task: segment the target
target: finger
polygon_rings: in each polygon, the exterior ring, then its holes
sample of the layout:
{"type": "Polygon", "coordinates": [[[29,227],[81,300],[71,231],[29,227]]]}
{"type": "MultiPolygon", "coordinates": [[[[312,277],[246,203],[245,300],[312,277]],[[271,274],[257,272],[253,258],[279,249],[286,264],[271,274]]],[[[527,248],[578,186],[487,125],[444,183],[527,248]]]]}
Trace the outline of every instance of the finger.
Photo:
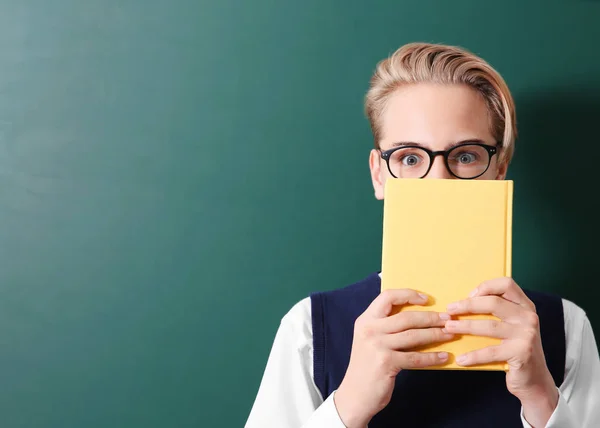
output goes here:
{"type": "Polygon", "coordinates": [[[510,347],[506,344],[500,344],[502,345],[491,346],[457,356],[456,363],[461,366],[468,366],[498,362],[506,362],[510,357],[510,347]]]}
{"type": "Polygon", "coordinates": [[[408,352],[399,352],[395,354],[397,369],[406,369],[421,368],[445,364],[448,360],[448,353],[444,352],[436,353],[408,352]]]}
{"type": "Polygon", "coordinates": [[[408,311],[404,312],[401,312],[377,321],[377,322],[381,324],[381,331],[388,334],[400,332],[411,329],[435,327],[444,327],[446,322],[451,319],[450,314],[436,312],[424,311],[408,311]]]}
{"type": "Polygon", "coordinates": [[[512,278],[504,277],[483,282],[471,293],[470,297],[490,295],[497,295],[507,300],[529,309],[535,310],[535,306],[520,287],[515,282],[512,278]]]}
{"type": "Polygon", "coordinates": [[[435,343],[448,341],[454,338],[454,335],[449,333],[444,333],[441,328],[429,328],[427,329],[417,329],[407,330],[400,333],[385,335],[383,338],[383,343],[388,349],[401,350],[407,350],[435,343]]]}
{"type": "Polygon", "coordinates": [[[456,321],[450,321],[446,322],[445,330],[449,333],[456,334],[465,334],[469,335],[507,339],[517,337],[519,331],[517,327],[500,321],[492,320],[460,320],[456,321]]]}
{"type": "Polygon", "coordinates": [[[369,316],[375,318],[380,318],[387,317],[391,312],[394,305],[402,305],[406,304],[421,305],[427,304],[428,300],[427,296],[410,289],[388,289],[381,292],[369,306],[365,312],[369,316]]]}
{"type": "Polygon", "coordinates": [[[450,315],[479,314],[491,314],[503,320],[510,321],[518,320],[521,315],[525,312],[524,308],[510,301],[504,299],[498,296],[484,296],[482,297],[476,297],[463,300],[448,305],[447,310],[450,315]]]}

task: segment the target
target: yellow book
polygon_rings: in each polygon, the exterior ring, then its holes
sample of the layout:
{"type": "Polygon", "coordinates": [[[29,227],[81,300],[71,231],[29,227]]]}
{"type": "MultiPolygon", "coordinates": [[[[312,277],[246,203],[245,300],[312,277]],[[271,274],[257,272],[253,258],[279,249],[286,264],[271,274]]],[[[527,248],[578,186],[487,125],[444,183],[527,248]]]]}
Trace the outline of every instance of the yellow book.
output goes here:
{"type": "MultiPolygon", "coordinates": [[[[428,306],[401,306],[397,311],[430,311],[445,312],[449,303],[468,298],[470,292],[485,280],[511,275],[513,181],[418,179],[391,179],[386,182],[384,208],[382,256],[382,289],[407,288],[414,289],[431,297],[428,306]]],[[[508,370],[507,363],[497,363],[461,368],[453,359],[460,354],[500,343],[500,339],[463,335],[450,342],[423,347],[418,351],[435,352],[447,351],[450,355],[447,364],[429,369],[496,370],[508,370]]],[[[490,315],[467,315],[454,319],[496,319],[490,315]]]]}

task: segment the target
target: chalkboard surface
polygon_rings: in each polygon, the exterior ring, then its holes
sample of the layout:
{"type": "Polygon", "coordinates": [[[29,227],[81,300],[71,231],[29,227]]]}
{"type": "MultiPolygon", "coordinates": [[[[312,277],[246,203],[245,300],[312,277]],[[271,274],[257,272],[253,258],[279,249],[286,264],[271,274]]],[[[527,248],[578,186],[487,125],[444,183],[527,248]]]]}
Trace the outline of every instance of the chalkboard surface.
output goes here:
{"type": "Polygon", "coordinates": [[[116,427],[242,427],[251,407],[278,323],[287,310],[311,291],[341,287],[380,268],[381,204],[373,199],[366,163],[372,140],[362,112],[363,95],[376,62],[406,42],[427,41],[462,45],[483,56],[504,75],[515,96],[521,134],[510,178],[515,180],[514,276],[521,286],[560,292],[586,309],[597,331],[600,327],[598,265],[598,179],[596,150],[600,112],[600,3],[581,1],[530,1],[485,3],[473,1],[380,2],[315,0],[301,2],[156,0],[2,0],[0,12],[0,426],[13,428],[116,427]]]}

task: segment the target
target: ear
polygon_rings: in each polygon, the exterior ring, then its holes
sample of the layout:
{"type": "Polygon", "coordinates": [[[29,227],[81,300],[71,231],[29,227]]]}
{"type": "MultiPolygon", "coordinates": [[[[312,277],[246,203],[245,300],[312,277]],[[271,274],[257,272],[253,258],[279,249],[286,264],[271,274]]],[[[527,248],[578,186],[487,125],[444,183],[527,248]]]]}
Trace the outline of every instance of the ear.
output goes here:
{"type": "Polygon", "coordinates": [[[385,167],[385,162],[383,162],[380,156],[380,152],[374,148],[370,153],[369,160],[369,164],[373,188],[375,197],[379,200],[384,200],[385,171],[381,169],[385,167]]]}
{"type": "Polygon", "coordinates": [[[503,180],[505,179],[507,174],[508,164],[506,161],[503,161],[498,167],[498,172],[496,178],[496,180],[503,180]]]}

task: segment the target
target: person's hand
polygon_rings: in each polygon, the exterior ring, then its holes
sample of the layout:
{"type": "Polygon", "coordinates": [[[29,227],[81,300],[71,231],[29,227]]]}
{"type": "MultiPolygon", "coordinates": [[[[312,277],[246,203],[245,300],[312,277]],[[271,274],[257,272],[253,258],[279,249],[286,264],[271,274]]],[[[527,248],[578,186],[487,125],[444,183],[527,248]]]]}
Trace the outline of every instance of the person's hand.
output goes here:
{"type": "Polygon", "coordinates": [[[343,423],[349,428],[365,427],[374,415],[384,408],[389,403],[394,388],[395,378],[399,371],[406,368],[419,368],[442,364],[448,360],[447,353],[406,352],[411,348],[449,340],[453,338],[452,334],[443,333],[442,328],[450,317],[446,314],[423,311],[402,312],[391,315],[393,306],[406,304],[425,305],[428,300],[427,296],[421,295],[413,290],[384,290],[356,320],[350,360],[346,374],[334,396],[335,405],[343,423]]]}
{"type": "Polygon", "coordinates": [[[454,334],[469,334],[503,339],[501,344],[485,348],[457,356],[456,361],[459,365],[467,366],[495,362],[507,362],[509,367],[506,380],[508,390],[522,402],[525,419],[534,427],[545,427],[558,403],[558,393],[552,377],[547,367],[543,351],[538,318],[534,304],[512,278],[499,278],[482,283],[471,293],[470,298],[449,305],[447,309],[450,315],[479,314],[491,314],[501,320],[453,320],[446,323],[445,330],[454,334]]]}

